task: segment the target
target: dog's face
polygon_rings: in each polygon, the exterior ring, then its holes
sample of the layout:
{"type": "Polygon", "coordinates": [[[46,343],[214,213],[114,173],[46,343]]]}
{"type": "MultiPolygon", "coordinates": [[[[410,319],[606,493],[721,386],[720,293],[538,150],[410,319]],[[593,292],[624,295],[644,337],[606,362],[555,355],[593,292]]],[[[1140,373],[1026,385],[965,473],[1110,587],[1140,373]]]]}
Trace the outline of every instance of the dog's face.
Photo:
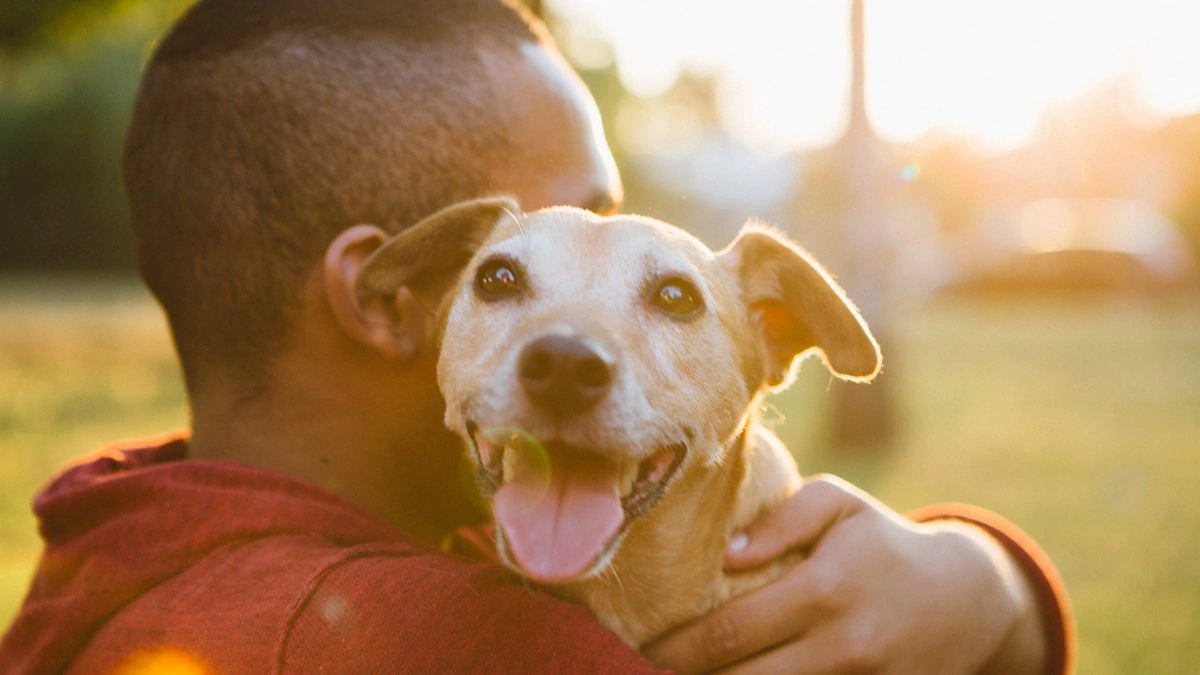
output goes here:
{"type": "Polygon", "coordinates": [[[573,208],[548,209],[520,217],[514,204],[488,199],[450,208],[397,237],[368,262],[362,276],[367,293],[393,293],[398,286],[419,290],[440,319],[439,384],[446,401],[446,425],[469,442],[484,492],[492,501],[501,553],[506,562],[538,581],[559,583],[591,575],[610,561],[630,524],[651,511],[683,473],[717,466],[744,426],[749,408],[764,388],[786,385],[798,355],[819,350],[834,373],[854,379],[869,379],[878,369],[878,351],[863,323],[832,282],[801,253],[764,230],[751,229],[718,255],[678,228],[650,219],[627,216],[604,218],[573,208]],[[414,273],[396,273],[422,253],[433,261],[414,273]],[[420,244],[440,250],[420,252],[420,244]]]}
{"type": "Polygon", "coordinates": [[[748,318],[725,269],[711,252],[680,230],[629,217],[603,219],[569,208],[532,213],[521,227],[504,223],[477,253],[451,298],[442,339],[438,376],[447,404],[446,425],[473,442],[484,477],[497,486],[493,505],[503,552],[526,573],[542,581],[565,581],[602,565],[616,548],[621,532],[656,503],[687,462],[716,462],[715,453],[738,428],[757,383],[753,352],[736,343],[749,333],[748,318]],[[519,428],[542,444],[508,443],[484,432],[504,428],[519,428]]]}

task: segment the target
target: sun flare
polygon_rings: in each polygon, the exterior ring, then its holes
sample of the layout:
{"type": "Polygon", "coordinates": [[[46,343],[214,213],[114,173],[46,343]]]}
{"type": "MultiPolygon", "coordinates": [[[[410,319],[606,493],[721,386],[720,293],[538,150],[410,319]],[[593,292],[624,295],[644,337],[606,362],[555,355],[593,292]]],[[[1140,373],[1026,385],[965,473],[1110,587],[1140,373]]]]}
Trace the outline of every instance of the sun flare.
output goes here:
{"type": "MultiPolygon", "coordinates": [[[[953,0],[866,1],[867,100],[869,117],[880,135],[891,141],[909,141],[937,129],[964,134],[993,149],[1009,149],[1028,139],[1046,108],[1118,77],[1129,78],[1144,107],[1155,116],[1180,115],[1200,111],[1200,81],[1193,71],[1200,58],[1200,3],[1171,0],[1147,0],[1137,3],[1096,3],[1085,0],[1013,0],[1003,3],[964,3],[953,0]]],[[[779,151],[829,144],[843,131],[849,80],[850,0],[746,0],[740,3],[695,0],[685,6],[665,0],[556,0],[550,3],[556,14],[586,26],[608,39],[622,80],[633,93],[650,96],[666,90],[685,67],[718,75],[723,122],[732,133],[753,145],[779,151]]]]}

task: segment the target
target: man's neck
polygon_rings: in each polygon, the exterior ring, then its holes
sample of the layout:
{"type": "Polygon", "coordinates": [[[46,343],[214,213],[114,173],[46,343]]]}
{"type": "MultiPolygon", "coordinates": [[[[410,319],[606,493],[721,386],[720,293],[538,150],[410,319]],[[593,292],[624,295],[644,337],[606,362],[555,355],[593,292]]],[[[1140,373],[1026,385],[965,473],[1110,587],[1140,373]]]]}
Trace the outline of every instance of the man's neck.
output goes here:
{"type": "Polygon", "coordinates": [[[300,363],[275,369],[271,386],[252,398],[233,396],[234,388],[217,382],[193,398],[193,433],[189,455],[196,459],[234,460],[267,468],[335,493],[396,526],[410,536],[435,546],[454,527],[478,520],[478,511],[464,495],[458,472],[462,452],[458,442],[441,424],[441,407],[416,391],[408,402],[399,397],[392,405],[360,382],[350,387],[337,386],[345,372],[328,372],[327,364],[300,363]]]}

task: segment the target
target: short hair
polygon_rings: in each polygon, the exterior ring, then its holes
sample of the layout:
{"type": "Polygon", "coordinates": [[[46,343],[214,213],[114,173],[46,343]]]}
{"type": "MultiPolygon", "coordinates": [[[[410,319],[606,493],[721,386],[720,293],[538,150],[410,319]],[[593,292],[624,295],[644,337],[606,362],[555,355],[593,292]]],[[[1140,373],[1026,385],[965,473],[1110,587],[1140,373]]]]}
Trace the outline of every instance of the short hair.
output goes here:
{"type": "Polygon", "coordinates": [[[355,223],[373,223],[395,233],[448,203],[487,193],[491,160],[505,155],[511,142],[488,94],[488,75],[478,53],[480,44],[512,48],[547,40],[542,27],[515,3],[498,0],[200,0],[163,39],[146,66],[126,140],[122,173],[130,206],[140,274],[165,311],[190,391],[197,386],[197,361],[231,366],[261,382],[270,360],[286,343],[304,281],[334,236],[355,223]]]}

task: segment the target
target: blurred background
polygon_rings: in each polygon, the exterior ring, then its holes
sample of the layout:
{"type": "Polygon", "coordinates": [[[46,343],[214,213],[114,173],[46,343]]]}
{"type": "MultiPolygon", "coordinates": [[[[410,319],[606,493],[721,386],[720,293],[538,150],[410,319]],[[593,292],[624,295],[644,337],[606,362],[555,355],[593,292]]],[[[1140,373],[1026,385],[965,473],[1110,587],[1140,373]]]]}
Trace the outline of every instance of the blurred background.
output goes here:
{"type": "MultiPolygon", "coordinates": [[[[966,501],[995,510],[1027,528],[1059,565],[1074,601],[1080,632],[1080,673],[1191,673],[1200,658],[1200,292],[1200,4],[1184,0],[1107,3],[1059,0],[964,3],[951,0],[765,0],[668,2],[664,0],[547,0],[534,3],[596,97],[626,182],[627,209],[675,222],[720,247],[752,216],[779,226],[824,261],[867,315],[885,350],[886,373],[871,387],[841,385],[810,362],[793,389],[771,401],[768,415],[807,473],[835,471],[902,511],[938,501],[966,501]]],[[[184,0],[0,0],[0,626],[7,625],[24,593],[40,547],[28,506],[35,491],[65,462],[120,439],[169,431],[187,424],[182,388],[163,320],[132,272],[132,250],[119,178],[119,152],[141,64],[184,0]]]]}

